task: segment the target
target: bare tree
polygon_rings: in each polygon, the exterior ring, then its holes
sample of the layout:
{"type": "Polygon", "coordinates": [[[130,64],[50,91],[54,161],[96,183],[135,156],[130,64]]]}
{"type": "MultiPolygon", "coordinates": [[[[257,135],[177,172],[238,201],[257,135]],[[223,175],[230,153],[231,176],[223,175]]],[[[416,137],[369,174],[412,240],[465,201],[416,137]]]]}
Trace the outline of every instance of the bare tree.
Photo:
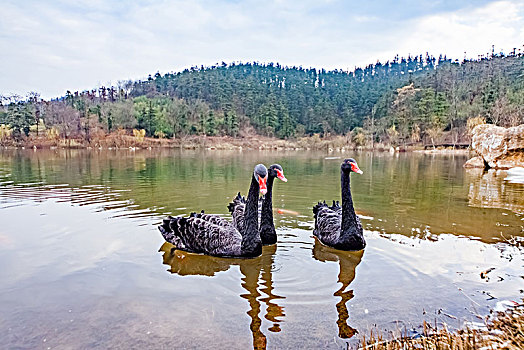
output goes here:
{"type": "Polygon", "coordinates": [[[50,126],[56,127],[59,131],[59,135],[67,140],[71,138],[79,135],[81,130],[80,115],[79,111],[75,109],[70,106],[60,102],[57,102],[49,104],[47,114],[47,120],[50,126]]]}

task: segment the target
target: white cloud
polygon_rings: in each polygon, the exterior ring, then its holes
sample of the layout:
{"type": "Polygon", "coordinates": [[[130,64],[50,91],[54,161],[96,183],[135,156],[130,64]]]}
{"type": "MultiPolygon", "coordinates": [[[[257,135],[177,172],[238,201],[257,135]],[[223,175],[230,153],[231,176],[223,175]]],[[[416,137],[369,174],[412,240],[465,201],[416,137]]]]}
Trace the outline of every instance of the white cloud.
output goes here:
{"type": "Polygon", "coordinates": [[[423,54],[427,51],[436,55],[442,53],[454,58],[462,59],[465,51],[468,58],[476,58],[480,55],[490,52],[493,44],[497,53],[502,49],[507,53],[514,47],[520,47],[524,42],[524,4],[516,1],[498,1],[476,9],[467,8],[458,11],[427,16],[411,21],[397,31],[397,38],[394,42],[394,47],[389,46],[388,49],[379,53],[380,58],[387,59],[398,53],[403,55],[412,54],[423,54]]]}
{"type": "Polygon", "coordinates": [[[524,5],[517,0],[493,2],[483,6],[452,11],[442,11],[421,17],[414,15],[406,19],[392,19],[385,4],[381,13],[370,10],[366,14],[357,6],[338,1],[286,1],[258,2],[253,0],[235,1],[176,0],[172,1],[140,1],[121,3],[94,1],[61,2],[57,5],[38,2],[28,2],[23,6],[9,0],[0,13],[0,51],[2,55],[0,94],[23,93],[32,90],[40,91],[47,98],[62,95],[67,90],[89,89],[111,81],[145,78],[150,73],[178,70],[195,65],[209,65],[219,62],[244,61],[277,62],[281,64],[347,69],[381,60],[391,59],[395,54],[444,53],[461,59],[465,49],[472,58],[491,49],[491,43],[508,51],[513,47],[524,43],[524,5]]]}

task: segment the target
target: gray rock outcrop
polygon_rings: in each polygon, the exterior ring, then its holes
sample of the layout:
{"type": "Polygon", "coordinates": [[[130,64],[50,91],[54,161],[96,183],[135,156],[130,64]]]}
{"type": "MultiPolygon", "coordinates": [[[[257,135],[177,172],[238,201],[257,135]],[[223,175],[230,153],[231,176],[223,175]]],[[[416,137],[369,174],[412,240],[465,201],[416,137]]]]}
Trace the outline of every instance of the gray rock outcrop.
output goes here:
{"type": "Polygon", "coordinates": [[[464,164],[464,168],[485,168],[485,164],[483,159],[481,156],[477,156],[470,159],[464,164]]]}
{"type": "Polygon", "coordinates": [[[497,126],[490,124],[482,124],[475,127],[472,132],[472,148],[482,160],[473,158],[466,162],[465,167],[484,167],[500,169],[506,169],[519,166],[524,166],[524,124],[515,127],[507,128],[497,126]]]}

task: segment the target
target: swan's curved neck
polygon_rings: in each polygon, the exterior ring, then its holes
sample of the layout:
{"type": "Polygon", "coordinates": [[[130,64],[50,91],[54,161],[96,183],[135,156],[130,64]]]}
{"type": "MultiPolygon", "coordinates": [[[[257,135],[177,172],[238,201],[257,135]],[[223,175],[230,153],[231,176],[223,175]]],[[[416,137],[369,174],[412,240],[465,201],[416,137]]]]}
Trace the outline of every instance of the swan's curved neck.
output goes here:
{"type": "Polygon", "coordinates": [[[260,232],[261,239],[264,244],[271,244],[276,243],[276,231],[274,225],[273,217],[272,200],[272,190],[273,184],[275,177],[268,174],[267,187],[267,191],[262,202],[260,232]]]}
{"type": "Polygon", "coordinates": [[[258,206],[259,184],[253,175],[246,203],[244,219],[245,221],[245,227],[244,225],[245,232],[242,233],[242,240],[241,249],[244,256],[256,256],[261,254],[262,246],[260,236],[258,230],[258,206]]]}
{"type": "Polygon", "coordinates": [[[341,235],[351,234],[357,226],[356,219],[356,212],[355,214],[352,198],[350,184],[350,173],[346,173],[341,170],[341,181],[342,203],[342,212],[341,235]]]}

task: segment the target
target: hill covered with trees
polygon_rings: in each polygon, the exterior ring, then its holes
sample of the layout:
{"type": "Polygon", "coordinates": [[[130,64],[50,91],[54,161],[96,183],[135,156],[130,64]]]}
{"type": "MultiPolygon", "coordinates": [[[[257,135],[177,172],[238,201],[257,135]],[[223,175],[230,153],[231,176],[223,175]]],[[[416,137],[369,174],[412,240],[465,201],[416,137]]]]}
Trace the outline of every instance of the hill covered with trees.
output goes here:
{"type": "Polygon", "coordinates": [[[406,58],[396,57],[391,61],[369,65],[350,72],[339,70],[330,71],[297,67],[285,67],[278,64],[244,63],[219,64],[209,67],[195,67],[176,73],[156,74],[143,81],[119,82],[118,86],[102,87],[90,91],[68,92],[63,97],[49,101],[42,100],[36,92],[23,99],[15,96],[3,97],[0,109],[0,141],[8,136],[19,140],[30,135],[48,135],[66,138],[79,138],[87,141],[116,130],[144,129],[147,136],[162,138],[176,138],[188,135],[229,136],[241,136],[254,133],[282,138],[291,138],[314,134],[334,135],[351,133],[353,141],[358,145],[380,142],[394,145],[427,142],[445,138],[450,142],[457,143],[464,139],[468,119],[477,118],[502,126],[511,126],[524,123],[524,55],[513,50],[509,55],[491,53],[476,60],[451,60],[444,56],[438,58],[428,55],[410,56],[406,58]]]}

